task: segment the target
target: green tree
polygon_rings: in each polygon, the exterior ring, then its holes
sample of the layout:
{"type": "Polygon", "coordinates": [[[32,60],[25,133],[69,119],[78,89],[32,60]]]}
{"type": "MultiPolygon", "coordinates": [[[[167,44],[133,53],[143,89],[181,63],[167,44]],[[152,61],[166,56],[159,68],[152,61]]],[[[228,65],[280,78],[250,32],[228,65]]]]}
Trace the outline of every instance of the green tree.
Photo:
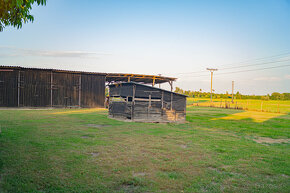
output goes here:
{"type": "Polygon", "coordinates": [[[273,92],[271,95],[271,99],[273,100],[277,100],[281,99],[281,94],[277,92],[273,92]]]}
{"type": "Polygon", "coordinates": [[[284,100],[290,100],[290,93],[283,93],[284,97],[284,100]]]}
{"type": "Polygon", "coordinates": [[[7,26],[12,26],[17,28],[17,29],[21,28],[23,23],[32,22],[34,21],[34,17],[30,14],[30,10],[32,9],[32,5],[36,3],[39,5],[44,5],[46,4],[46,0],[0,0],[0,31],[4,31],[2,30],[7,26]]]}

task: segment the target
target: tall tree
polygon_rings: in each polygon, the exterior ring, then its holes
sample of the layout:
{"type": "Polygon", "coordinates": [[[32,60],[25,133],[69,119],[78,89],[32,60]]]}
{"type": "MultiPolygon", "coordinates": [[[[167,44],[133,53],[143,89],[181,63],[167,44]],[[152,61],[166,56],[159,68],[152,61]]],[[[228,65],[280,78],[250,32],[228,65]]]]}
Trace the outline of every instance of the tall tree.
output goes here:
{"type": "Polygon", "coordinates": [[[30,13],[31,8],[32,10],[32,6],[35,2],[39,5],[46,5],[46,0],[0,0],[0,31],[3,31],[6,26],[12,26],[17,28],[17,29],[21,28],[23,23],[32,22],[34,21],[34,18],[30,13]]]}

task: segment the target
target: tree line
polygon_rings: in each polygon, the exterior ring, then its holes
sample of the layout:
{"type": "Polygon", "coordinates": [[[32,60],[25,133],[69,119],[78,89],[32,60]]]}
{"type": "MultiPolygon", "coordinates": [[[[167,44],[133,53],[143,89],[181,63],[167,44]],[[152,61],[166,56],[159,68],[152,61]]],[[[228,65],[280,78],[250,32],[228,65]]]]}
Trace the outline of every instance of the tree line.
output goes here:
{"type": "MultiPolygon", "coordinates": [[[[234,93],[234,99],[250,99],[269,100],[290,100],[290,93],[285,93],[273,92],[272,94],[262,95],[244,95],[239,92],[235,92],[237,93],[234,93]]],[[[210,98],[210,92],[203,92],[201,88],[199,91],[184,90],[178,87],[176,87],[175,90],[175,92],[186,95],[190,97],[201,98],[210,98]]],[[[218,99],[227,99],[232,98],[232,95],[227,92],[223,94],[213,93],[213,98],[218,99]]]]}

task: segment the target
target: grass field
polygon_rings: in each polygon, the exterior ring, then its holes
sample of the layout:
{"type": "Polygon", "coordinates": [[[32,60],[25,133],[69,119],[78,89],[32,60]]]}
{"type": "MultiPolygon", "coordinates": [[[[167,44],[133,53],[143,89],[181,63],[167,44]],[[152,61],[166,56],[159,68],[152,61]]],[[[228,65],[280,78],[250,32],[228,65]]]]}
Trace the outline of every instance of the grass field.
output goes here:
{"type": "Polygon", "coordinates": [[[290,101],[285,101],[271,100],[265,101],[267,100],[244,99],[238,99],[234,100],[234,103],[231,103],[231,99],[213,99],[213,102],[211,103],[209,98],[187,98],[187,101],[188,105],[198,106],[209,107],[220,107],[225,108],[226,106],[229,108],[235,108],[237,107],[244,110],[257,111],[265,112],[282,113],[286,113],[290,112],[290,101]]]}
{"type": "Polygon", "coordinates": [[[239,110],[190,106],[187,110],[187,122],[183,124],[163,124],[124,122],[108,119],[106,110],[71,110],[67,109],[51,110],[0,110],[0,192],[145,192],[290,192],[290,151],[289,147],[290,129],[290,114],[271,114],[256,112],[246,112],[239,110]]]}

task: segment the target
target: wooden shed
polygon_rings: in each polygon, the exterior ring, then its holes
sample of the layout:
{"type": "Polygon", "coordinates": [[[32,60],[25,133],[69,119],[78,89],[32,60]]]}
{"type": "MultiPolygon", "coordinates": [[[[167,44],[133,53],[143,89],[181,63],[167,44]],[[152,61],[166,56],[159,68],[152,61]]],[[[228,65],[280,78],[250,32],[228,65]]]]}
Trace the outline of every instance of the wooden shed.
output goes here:
{"type": "Polygon", "coordinates": [[[113,84],[109,85],[109,117],[128,120],[144,122],[184,122],[186,114],[186,95],[181,94],[154,87],[133,82],[123,82],[125,83],[113,84]]]}

